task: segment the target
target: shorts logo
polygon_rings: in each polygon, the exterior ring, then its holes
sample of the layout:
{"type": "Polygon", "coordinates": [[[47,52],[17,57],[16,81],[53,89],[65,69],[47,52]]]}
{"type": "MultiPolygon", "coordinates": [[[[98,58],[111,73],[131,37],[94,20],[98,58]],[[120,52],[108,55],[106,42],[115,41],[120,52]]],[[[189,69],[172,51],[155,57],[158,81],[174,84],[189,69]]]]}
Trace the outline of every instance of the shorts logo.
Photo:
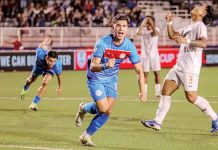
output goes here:
{"type": "Polygon", "coordinates": [[[101,96],[102,95],[102,91],[100,90],[98,90],[95,92],[96,96],[101,96]]]}

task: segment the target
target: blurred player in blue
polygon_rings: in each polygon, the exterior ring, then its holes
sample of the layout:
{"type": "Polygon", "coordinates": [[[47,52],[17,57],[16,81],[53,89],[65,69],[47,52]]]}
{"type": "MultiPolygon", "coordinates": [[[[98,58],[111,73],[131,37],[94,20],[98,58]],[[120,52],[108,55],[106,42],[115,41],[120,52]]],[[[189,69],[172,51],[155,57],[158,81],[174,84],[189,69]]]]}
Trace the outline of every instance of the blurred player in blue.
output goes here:
{"type": "Polygon", "coordinates": [[[138,77],[139,88],[139,92],[138,96],[141,101],[145,101],[144,82],[144,77],[142,67],[140,62],[140,58],[134,45],[129,39],[125,37],[128,31],[129,17],[126,15],[119,14],[113,18],[113,33],[103,37],[97,41],[95,46],[94,51],[88,63],[89,65],[87,71],[87,82],[89,90],[94,102],[86,103],[81,103],[78,111],[75,118],[75,123],[77,127],[81,126],[86,113],[94,114],[95,116],[88,127],[85,131],[80,137],[80,143],[85,146],[96,146],[91,140],[91,136],[103,126],[107,121],[112,111],[112,109],[116,102],[117,94],[117,86],[119,67],[120,63],[127,57],[128,57],[134,66],[138,77]],[[112,52],[111,57],[106,55],[107,51],[112,51],[112,52]],[[118,55],[119,56],[112,56],[112,55],[118,55]]]}
{"type": "Polygon", "coordinates": [[[56,74],[58,79],[58,85],[57,92],[59,96],[62,90],[62,79],[61,75],[62,71],[62,65],[60,61],[59,59],[58,61],[58,56],[57,52],[51,50],[52,41],[52,37],[51,36],[47,36],[44,40],[39,46],[40,47],[36,48],[36,61],[35,65],[34,65],[30,76],[27,78],[26,83],[23,88],[21,94],[21,99],[24,99],[27,94],[28,91],[31,84],[36,80],[39,75],[43,75],[43,80],[41,85],[38,90],[36,95],[33,100],[29,108],[36,111],[37,109],[37,105],[45,92],[48,86],[48,84],[52,78],[54,74],[56,74]]]}

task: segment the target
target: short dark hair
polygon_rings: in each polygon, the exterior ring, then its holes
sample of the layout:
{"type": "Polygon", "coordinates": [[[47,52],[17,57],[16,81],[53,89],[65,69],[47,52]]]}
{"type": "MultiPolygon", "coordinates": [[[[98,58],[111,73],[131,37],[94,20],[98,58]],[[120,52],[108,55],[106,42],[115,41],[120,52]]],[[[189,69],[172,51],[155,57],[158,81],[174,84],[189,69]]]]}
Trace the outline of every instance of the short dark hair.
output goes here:
{"type": "Polygon", "coordinates": [[[58,58],[58,53],[55,51],[49,51],[48,54],[48,56],[54,58],[58,58]]]}
{"type": "Polygon", "coordinates": [[[130,18],[125,14],[117,14],[112,20],[113,25],[115,23],[117,22],[115,21],[122,20],[126,20],[129,25],[130,21],[130,18]]]}
{"type": "Polygon", "coordinates": [[[206,9],[207,13],[203,18],[203,21],[205,25],[207,25],[211,23],[212,23],[214,16],[214,11],[212,6],[208,5],[206,9]]]}

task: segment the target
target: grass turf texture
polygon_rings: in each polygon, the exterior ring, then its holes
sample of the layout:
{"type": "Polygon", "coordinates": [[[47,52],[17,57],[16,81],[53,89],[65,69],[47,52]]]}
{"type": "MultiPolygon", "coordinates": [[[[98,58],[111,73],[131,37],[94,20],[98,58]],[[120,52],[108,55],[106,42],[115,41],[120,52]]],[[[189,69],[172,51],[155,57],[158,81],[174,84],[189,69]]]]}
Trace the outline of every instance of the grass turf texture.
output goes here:
{"type": "MultiPolygon", "coordinates": [[[[32,85],[25,101],[20,100],[20,92],[29,72],[1,72],[0,75],[1,82],[0,87],[0,149],[41,149],[55,149],[72,149],[81,150],[86,149],[107,150],[111,149],[118,150],[173,150],[212,150],[218,149],[218,134],[213,134],[209,133],[211,126],[211,122],[197,107],[193,106],[186,101],[182,87],[173,95],[171,109],[164,122],[163,127],[159,132],[147,129],[140,123],[140,119],[153,119],[158,105],[158,100],[154,95],[154,80],[152,72],[149,75],[149,89],[148,101],[142,104],[137,98],[138,88],[134,70],[121,70],[119,76],[119,81],[118,85],[119,95],[117,103],[109,120],[104,127],[95,134],[92,139],[98,146],[95,148],[84,147],[80,146],[78,138],[88,125],[93,116],[87,115],[83,125],[79,128],[74,125],[74,117],[80,102],[87,101],[92,101],[86,86],[86,75],[85,71],[65,71],[63,74],[63,91],[62,96],[58,97],[55,90],[57,86],[56,76],[50,83],[47,92],[38,106],[38,112],[30,111],[28,108],[41,82],[41,77],[32,85]]],[[[210,102],[213,108],[218,112],[218,95],[217,91],[218,81],[217,77],[218,71],[218,67],[210,67],[206,68],[202,68],[199,85],[199,94],[207,98],[210,102]]],[[[163,69],[161,74],[162,81],[168,71],[167,69],[163,69]]]]}

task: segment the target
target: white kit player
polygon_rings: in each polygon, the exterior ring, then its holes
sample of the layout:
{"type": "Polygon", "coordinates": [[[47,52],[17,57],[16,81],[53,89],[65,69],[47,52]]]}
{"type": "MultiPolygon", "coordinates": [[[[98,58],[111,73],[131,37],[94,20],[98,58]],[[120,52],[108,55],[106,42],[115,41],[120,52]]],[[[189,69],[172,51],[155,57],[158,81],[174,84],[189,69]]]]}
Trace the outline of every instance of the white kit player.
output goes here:
{"type": "Polygon", "coordinates": [[[160,77],[160,73],[159,73],[161,69],[160,64],[159,54],[158,49],[158,39],[160,30],[156,27],[155,26],[155,22],[153,17],[151,16],[147,16],[143,21],[137,31],[136,34],[141,36],[141,52],[142,64],[144,73],[145,83],[145,92],[147,95],[148,91],[147,88],[148,78],[148,74],[151,70],[152,71],[154,72],[155,80],[155,95],[158,97],[160,97],[161,93],[160,77]]]}
{"type": "Polygon", "coordinates": [[[171,95],[178,89],[180,85],[183,85],[185,94],[188,101],[196,106],[205,114],[212,120],[212,127],[211,132],[215,132],[218,131],[218,117],[206,99],[198,95],[198,83],[202,60],[202,50],[206,47],[207,43],[207,30],[205,24],[208,24],[212,19],[213,14],[213,10],[211,6],[199,6],[192,9],[191,13],[192,21],[190,25],[186,26],[177,32],[175,32],[172,24],[173,14],[169,11],[166,17],[167,25],[167,29],[169,38],[175,41],[180,45],[180,49],[178,59],[176,64],[169,72],[166,76],[163,85],[162,91],[162,95],[160,100],[159,107],[157,110],[155,120],[146,120],[140,122],[146,127],[151,128],[155,130],[160,130],[163,121],[166,115],[170,108],[171,102],[171,95]]]}

